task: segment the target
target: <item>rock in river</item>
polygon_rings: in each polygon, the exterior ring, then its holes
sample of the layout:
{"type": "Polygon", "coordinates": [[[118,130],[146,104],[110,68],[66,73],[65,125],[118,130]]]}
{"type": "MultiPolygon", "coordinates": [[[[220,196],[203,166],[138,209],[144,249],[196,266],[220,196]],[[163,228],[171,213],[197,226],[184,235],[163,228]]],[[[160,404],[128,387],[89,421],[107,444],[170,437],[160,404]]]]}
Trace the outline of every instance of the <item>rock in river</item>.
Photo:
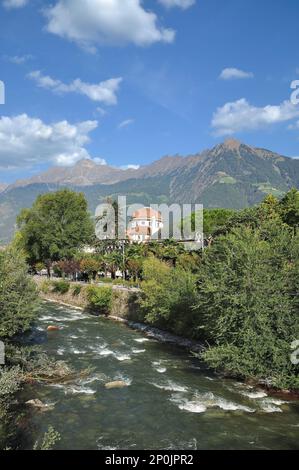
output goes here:
{"type": "Polygon", "coordinates": [[[54,404],[45,404],[38,399],[34,399],[27,401],[26,404],[33,407],[38,409],[41,411],[49,411],[53,409],[54,408],[54,404]]]}
{"type": "Polygon", "coordinates": [[[126,387],[129,385],[126,382],[122,381],[113,381],[115,382],[110,382],[105,384],[105,388],[107,389],[122,388],[126,387]]]}
{"type": "Polygon", "coordinates": [[[47,327],[47,331],[59,331],[60,329],[60,328],[56,326],[51,325],[47,327]]]}

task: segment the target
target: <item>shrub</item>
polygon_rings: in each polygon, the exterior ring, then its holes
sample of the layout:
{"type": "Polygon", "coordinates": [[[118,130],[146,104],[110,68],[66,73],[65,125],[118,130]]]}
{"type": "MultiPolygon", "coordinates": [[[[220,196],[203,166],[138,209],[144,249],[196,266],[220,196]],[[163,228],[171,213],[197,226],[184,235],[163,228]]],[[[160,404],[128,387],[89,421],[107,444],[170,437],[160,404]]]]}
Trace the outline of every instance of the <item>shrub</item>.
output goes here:
{"type": "Polygon", "coordinates": [[[91,307],[101,314],[108,315],[111,309],[112,297],[112,288],[108,287],[102,287],[90,286],[86,288],[87,299],[91,307]]]}
{"type": "Polygon", "coordinates": [[[7,414],[10,404],[10,398],[20,389],[21,385],[24,380],[24,377],[21,368],[18,366],[14,367],[1,369],[0,377],[0,418],[2,419],[7,414]]]}
{"type": "Polygon", "coordinates": [[[65,294],[69,291],[70,287],[70,283],[64,280],[59,280],[61,281],[57,281],[53,282],[53,285],[52,292],[60,294],[65,294]]]}
{"type": "Polygon", "coordinates": [[[142,285],[142,296],[140,302],[141,311],[144,315],[146,322],[158,327],[167,329],[177,334],[194,338],[196,319],[197,314],[192,307],[196,297],[196,288],[195,279],[192,273],[184,271],[180,268],[174,268],[165,263],[154,258],[150,258],[144,262],[143,268],[144,278],[142,285]]]}
{"type": "Polygon", "coordinates": [[[37,312],[38,298],[36,285],[28,275],[28,268],[22,256],[13,247],[0,252],[0,338],[11,338],[15,335],[29,330],[36,316],[37,312]]]}
{"type": "Polygon", "coordinates": [[[49,426],[48,431],[44,434],[41,444],[37,441],[34,446],[34,450],[48,451],[53,449],[55,446],[57,442],[61,440],[61,436],[59,432],[58,432],[51,426],[49,426]]]}
{"type": "Polygon", "coordinates": [[[52,286],[52,282],[49,280],[43,280],[40,285],[40,291],[45,294],[49,293],[49,290],[50,292],[52,286]]]}
{"type": "Polygon", "coordinates": [[[299,236],[293,236],[293,231],[283,225],[279,225],[276,221],[270,224],[261,224],[259,229],[242,227],[234,229],[229,235],[218,238],[210,249],[205,252],[198,280],[198,298],[196,303],[198,314],[198,333],[204,329],[205,335],[211,346],[206,352],[204,357],[212,367],[224,369],[230,373],[248,378],[267,379],[276,387],[285,388],[298,388],[298,367],[290,361],[291,344],[298,338],[299,328],[298,307],[299,251],[299,236]]]}
{"type": "Polygon", "coordinates": [[[72,287],[72,295],[75,296],[79,296],[82,290],[82,286],[80,285],[76,285],[72,287]]]}

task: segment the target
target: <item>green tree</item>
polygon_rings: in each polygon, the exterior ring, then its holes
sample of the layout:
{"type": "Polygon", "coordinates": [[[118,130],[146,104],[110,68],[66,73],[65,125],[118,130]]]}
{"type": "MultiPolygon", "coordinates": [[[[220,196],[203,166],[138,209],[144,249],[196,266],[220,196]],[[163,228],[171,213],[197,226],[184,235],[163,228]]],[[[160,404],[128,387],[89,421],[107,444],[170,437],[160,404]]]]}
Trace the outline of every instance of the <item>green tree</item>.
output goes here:
{"type": "Polygon", "coordinates": [[[35,284],[27,274],[28,268],[23,257],[14,248],[10,248],[0,252],[0,338],[11,338],[17,334],[27,331],[31,325],[36,316],[37,298],[37,292],[35,284]]]}
{"type": "Polygon", "coordinates": [[[182,270],[189,271],[193,273],[196,273],[199,269],[200,264],[202,256],[202,252],[200,251],[193,251],[191,252],[186,252],[182,253],[178,256],[176,266],[182,269],[182,270]]]}
{"type": "Polygon", "coordinates": [[[184,248],[182,244],[179,243],[172,239],[168,240],[165,240],[161,245],[160,255],[162,260],[171,263],[175,268],[177,260],[180,254],[184,253],[184,248]]]}
{"type": "Polygon", "coordinates": [[[98,253],[105,254],[109,253],[116,250],[120,250],[125,242],[121,236],[120,227],[125,227],[126,225],[125,216],[120,209],[117,200],[114,200],[110,197],[106,197],[105,203],[112,206],[113,211],[108,215],[107,211],[104,211],[104,213],[96,219],[96,228],[98,223],[106,233],[106,239],[101,240],[95,239],[94,244],[95,248],[98,253]],[[109,224],[113,225],[113,229],[107,232],[109,218],[109,224]],[[103,221],[105,222],[103,228],[102,225],[103,221]]]}
{"type": "MultiPolygon", "coordinates": [[[[206,238],[212,236],[224,227],[228,221],[236,212],[236,211],[228,209],[203,209],[203,231],[206,238]]],[[[194,212],[191,216],[191,227],[194,232],[195,229],[195,223],[199,215],[194,212]]]]}
{"type": "Polygon", "coordinates": [[[111,278],[114,279],[116,278],[116,273],[118,269],[124,270],[123,269],[123,259],[122,255],[120,251],[114,251],[110,253],[108,253],[103,257],[103,261],[105,265],[107,271],[111,273],[111,278]]]}
{"type": "Polygon", "coordinates": [[[18,217],[18,224],[21,234],[20,239],[28,256],[29,263],[33,265],[38,262],[43,262],[47,267],[49,275],[52,262],[73,258],[79,248],[90,242],[93,232],[93,225],[87,209],[87,202],[83,194],[74,192],[64,188],[63,190],[39,196],[31,209],[24,209],[18,217]]]}
{"type": "Polygon", "coordinates": [[[267,195],[263,201],[259,205],[238,211],[228,211],[232,214],[225,220],[223,220],[223,224],[218,226],[214,231],[213,235],[217,236],[232,231],[234,228],[243,226],[244,227],[259,228],[259,226],[267,221],[275,221],[279,224],[282,222],[296,229],[299,224],[299,191],[295,189],[292,189],[280,200],[271,195],[267,195]]]}
{"type": "Polygon", "coordinates": [[[203,224],[204,222],[203,229],[204,233],[207,237],[215,234],[215,232],[225,225],[228,220],[234,215],[235,211],[228,209],[204,209],[203,216],[203,224]]]}
{"type": "Polygon", "coordinates": [[[140,303],[141,309],[144,315],[145,321],[151,324],[171,331],[177,334],[194,337],[196,313],[191,307],[195,301],[196,289],[195,277],[189,272],[178,268],[174,268],[170,265],[153,257],[145,260],[143,267],[142,297],[140,303]]]}
{"type": "Polygon", "coordinates": [[[127,260],[126,264],[127,270],[128,270],[130,275],[132,276],[134,281],[135,281],[138,279],[140,279],[143,267],[143,259],[140,257],[131,257],[131,258],[127,260]]]}
{"type": "Polygon", "coordinates": [[[280,212],[282,220],[287,224],[296,229],[299,225],[299,191],[293,188],[284,196],[280,202],[280,212]]]}
{"type": "Polygon", "coordinates": [[[292,230],[275,220],[268,220],[258,229],[243,226],[234,229],[229,235],[217,238],[213,246],[204,253],[198,280],[198,298],[196,304],[198,315],[197,336],[207,339],[212,346],[205,354],[205,359],[213,366],[244,377],[254,377],[258,379],[268,379],[274,386],[298,388],[298,366],[293,365],[290,359],[290,344],[299,337],[298,299],[299,287],[299,237],[294,237],[292,230]]]}
{"type": "Polygon", "coordinates": [[[97,274],[101,267],[101,262],[97,259],[91,256],[90,256],[83,258],[80,263],[80,269],[87,277],[90,282],[92,279],[96,279],[97,274]]]}

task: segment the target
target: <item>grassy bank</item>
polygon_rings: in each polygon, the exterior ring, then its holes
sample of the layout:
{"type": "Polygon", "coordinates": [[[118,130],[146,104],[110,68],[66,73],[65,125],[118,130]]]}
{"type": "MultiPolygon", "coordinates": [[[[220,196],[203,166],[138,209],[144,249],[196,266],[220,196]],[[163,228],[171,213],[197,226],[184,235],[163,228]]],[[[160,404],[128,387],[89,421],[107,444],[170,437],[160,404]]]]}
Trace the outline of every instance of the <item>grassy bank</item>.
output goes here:
{"type": "Polygon", "coordinates": [[[36,277],[34,279],[38,286],[39,293],[41,298],[51,300],[81,308],[94,314],[114,316],[133,321],[142,321],[138,300],[140,295],[138,291],[127,288],[121,288],[117,286],[78,283],[61,280],[49,280],[36,277]]]}

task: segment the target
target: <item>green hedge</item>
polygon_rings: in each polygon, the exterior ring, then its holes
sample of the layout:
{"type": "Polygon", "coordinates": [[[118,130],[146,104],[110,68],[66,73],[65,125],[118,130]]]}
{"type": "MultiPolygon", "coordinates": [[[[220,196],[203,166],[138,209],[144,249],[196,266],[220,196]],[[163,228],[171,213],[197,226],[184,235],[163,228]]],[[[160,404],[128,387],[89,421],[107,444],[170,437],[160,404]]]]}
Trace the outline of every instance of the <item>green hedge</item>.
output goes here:
{"type": "Polygon", "coordinates": [[[53,283],[52,292],[62,294],[66,294],[70,289],[70,283],[64,280],[59,280],[61,281],[54,281],[53,283]]]}
{"type": "Polygon", "coordinates": [[[91,308],[97,311],[98,313],[107,315],[111,312],[112,296],[112,287],[104,287],[88,286],[86,290],[86,296],[91,308]]]}

